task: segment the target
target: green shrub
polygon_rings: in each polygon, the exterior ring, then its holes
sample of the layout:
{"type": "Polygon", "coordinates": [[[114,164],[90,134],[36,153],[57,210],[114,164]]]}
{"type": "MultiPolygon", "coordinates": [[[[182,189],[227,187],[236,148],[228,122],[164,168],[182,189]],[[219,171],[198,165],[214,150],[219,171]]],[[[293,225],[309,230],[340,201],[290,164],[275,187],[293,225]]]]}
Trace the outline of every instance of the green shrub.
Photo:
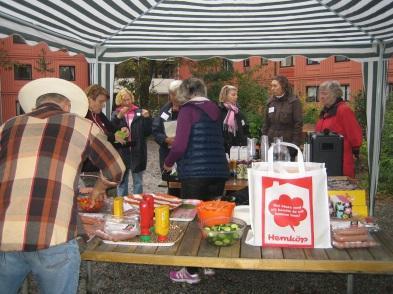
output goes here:
{"type": "Polygon", "coordinates": [[[393,132],[392,134],[393,126],[393,100],[391,96],[387,101],[386,108],[385,118],[384,123],[384,127],[382,133],[381,147],[380,162],[380,171],[379,176],[378,191],[384,193],[393,194],[393,172],[392,174],[393,166],[393,132]]]}

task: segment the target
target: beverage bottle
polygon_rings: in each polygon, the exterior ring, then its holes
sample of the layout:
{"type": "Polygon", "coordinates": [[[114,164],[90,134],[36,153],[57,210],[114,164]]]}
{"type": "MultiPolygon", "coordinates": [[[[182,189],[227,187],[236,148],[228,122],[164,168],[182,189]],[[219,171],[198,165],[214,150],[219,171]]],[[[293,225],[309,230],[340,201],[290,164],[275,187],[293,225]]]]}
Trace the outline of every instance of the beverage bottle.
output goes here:
{"type": "Polygon", "coordinates": [[[169,215],[169,206],[167,205],[162,205],[156,208],[155,209],[155,224],[154,229],[155,227],[155,233],[156,233],[158,237],[157,237],[159,242],[163,242],[167,240],[169,231],[170,224],[169,215]]]}
{"type": "Polygon", "coordinates": [[[266,162],[267,161],[269,145],[268,136],[264,135],[261,136],[260,147],[260,159],[262,162],[266,162]]]}
{"type": "Polygon", "coordinates": [[[282,138],[283,137],[279,137],[274,139],[275,143],[273,151],[273,160],[276,161],[290,161],[290,155],[287,147],[282,145],[281,146],[282,138]]]}
{"type": "Polygon", "coordinates": [[[141,230],[140,236],[140,240],[143,242],[150,242],[151,240],[151,234],[150,230],[151,224],[150,210],[147,201],[143,200],[139,202],[140,218],[140,232],[141,230]]]}

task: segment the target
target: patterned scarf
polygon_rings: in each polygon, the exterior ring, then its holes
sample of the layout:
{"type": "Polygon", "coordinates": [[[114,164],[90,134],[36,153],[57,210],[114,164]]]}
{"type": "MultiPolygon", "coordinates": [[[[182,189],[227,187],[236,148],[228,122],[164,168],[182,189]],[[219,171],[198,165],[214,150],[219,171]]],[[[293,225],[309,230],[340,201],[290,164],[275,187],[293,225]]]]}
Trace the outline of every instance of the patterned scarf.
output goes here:
{"type": "Polygon", "coordinates": [[[224,130],[227,129],[228,131],[229,132],[234,134],[235,135],[238,128],[235,118],[235,116],[239,111],[238,107],[237,106],[230,103],[223,103],[224,106],[227,110],[227,114],[225,118],[223,123],[224,125],[224,130]]]}

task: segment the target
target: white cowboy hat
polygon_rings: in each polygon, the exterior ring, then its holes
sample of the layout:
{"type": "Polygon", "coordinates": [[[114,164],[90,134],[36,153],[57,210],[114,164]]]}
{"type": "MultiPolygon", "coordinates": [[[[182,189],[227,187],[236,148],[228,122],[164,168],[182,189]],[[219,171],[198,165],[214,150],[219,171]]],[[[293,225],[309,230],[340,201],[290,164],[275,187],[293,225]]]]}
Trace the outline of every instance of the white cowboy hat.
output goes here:
{"type": "Polygon", "coordinates": [[[88,108],[88,99],[86,95],[82,89],[78,86],[71,82],[67,81],[63,79],[55,78],[41,78],[32,81],[23,86],[20,90],[18,94],[18,99],[20,104],[22,108],[26,113],[32,111],[36,106],[36,99],[44,94],[51,93],[57,93],[62,95],[66,97],[70,100],[71,104],[71,108],[70,112],[81,116],[85,118],[88,108]]]}

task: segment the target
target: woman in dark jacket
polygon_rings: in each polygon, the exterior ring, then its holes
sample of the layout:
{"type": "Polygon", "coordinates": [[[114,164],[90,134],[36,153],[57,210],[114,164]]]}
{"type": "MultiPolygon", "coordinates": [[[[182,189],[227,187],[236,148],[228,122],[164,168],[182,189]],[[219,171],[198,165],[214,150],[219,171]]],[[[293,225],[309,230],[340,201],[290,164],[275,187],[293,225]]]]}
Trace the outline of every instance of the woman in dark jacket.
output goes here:
{"type": "Polygon", "coordinates": [[[241,112],[237,104],[238,95],[237,97],[238,89],[235,87],[230,85],[226,85],[220,90],[219,101],[219,107],[221,111],[221,117],[224,135],[224,142],[225,152],[229,154],[231,146],[247,146],[247,137],[249,134],[249,130],[244,116],[241,112]]]}
{"type": "MultiPolygon", "coordinates": [[[[122,137],[117,135],[116,132],[118,130],[122,130],[128,134],[128,129],[114,126],[108,119],[102,111],[103,108],[109,97],[107,90],[99,85],[93,84],[86,89],[85,92],[88,99],[89,106],[86,118],[94,122],[103,132],[107,136],[109,143],[110,141],[117,150],[127,143],[122,137]]],[[[89,160],[86,160],[83,165],[82,172],[97,172],[100,170],[92,164],[89,160]]]]}
{"type": "MultiPolygon", "coordinates": [[[[262,135],[267,135],[271,144],[275,137],[283,137],[283,141],[295,144],[295,145],[300,146],[304,142],[302,127],[303,129],[303,111],[301,102],[297,96],[293,95],[291,87],[288,80],[285,76],[276,76],[271,83],[271,87],[272,97],[269,98],[266,108],[265,119],[262,129],[262,135]]],[[[290,148],[289,150],[292,161],[297,154],[297,150],[290,148]]]]}
{"type": "Polygon", "coordinates": [[[119,152],[122,157],[127,169],[122,181],[118,187],[118,195],[128,195],[128,185],[129,169],[132,173],[133,183],[133,194],[139,194],[143,192],[143,172],[146,168],[147,162],[147,151],[146,138],[151,134],[152,120],[148,111],[140,108],[134,104],[134,95],[127,89],[123,87],[116,96],[115,102],[118,107],[112,114],[112,122],[117,128],[127,127],[129,131],[128,141],[130,142],[130,147],[120,149],[119,152]]]}

